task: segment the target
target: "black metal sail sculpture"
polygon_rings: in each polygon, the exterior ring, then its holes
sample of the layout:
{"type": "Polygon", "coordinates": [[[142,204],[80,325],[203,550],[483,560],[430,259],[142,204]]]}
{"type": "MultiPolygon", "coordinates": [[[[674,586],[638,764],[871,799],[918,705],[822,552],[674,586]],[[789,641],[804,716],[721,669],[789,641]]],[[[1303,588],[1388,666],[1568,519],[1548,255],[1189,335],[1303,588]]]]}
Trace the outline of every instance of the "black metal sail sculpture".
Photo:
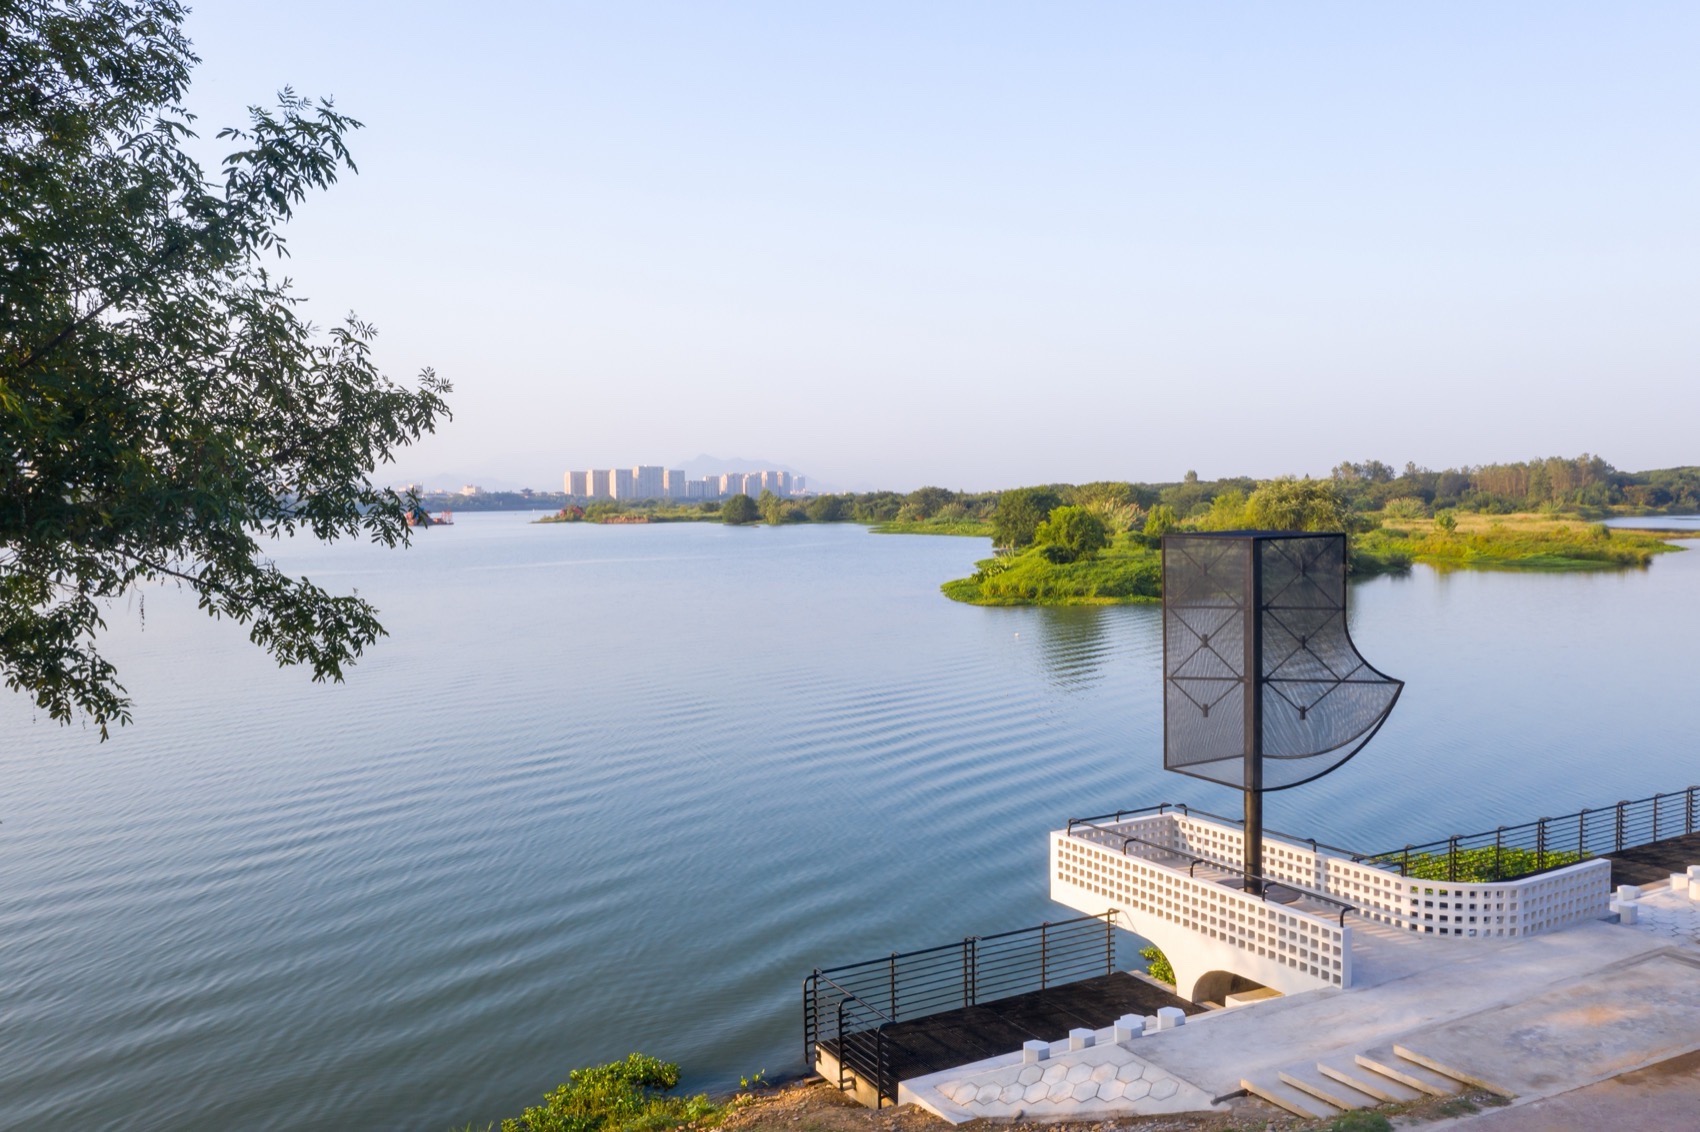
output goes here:
{"type": "Polygon", "coordinates": [[[1243,531],[1168,535],[1163,539],[1165,768],[1244,790],[1246,886],[1262,889],[1262,793],[1299,786],[1337,769],[1366,745],[1391,712],[1404,684],[1376,670],[1355,650],[1346,622],[1346,541],[1342,534],[1243,531]]]}

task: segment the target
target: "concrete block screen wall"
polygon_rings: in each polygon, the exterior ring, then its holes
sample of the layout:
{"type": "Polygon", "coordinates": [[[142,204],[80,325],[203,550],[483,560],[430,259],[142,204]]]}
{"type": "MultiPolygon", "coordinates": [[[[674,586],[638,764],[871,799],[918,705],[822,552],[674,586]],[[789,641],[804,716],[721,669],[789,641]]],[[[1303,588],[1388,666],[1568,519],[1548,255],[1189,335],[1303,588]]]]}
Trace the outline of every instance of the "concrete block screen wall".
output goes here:
{"type": "Polygon", "coordinates": [[[1250,895],[1149,859],[1139,857],[1064,831],[1052,836],[1051,897],[1067,906],[1097,914],[1116,908],[1122,926],[1149,940],[1165,952],[1176,971],[1178,991],[1190,998],[1203,977],[1216,970],[1237,974],[1286,993],[1351,985],[1351,930],[1338,922],[1250,895]]]}

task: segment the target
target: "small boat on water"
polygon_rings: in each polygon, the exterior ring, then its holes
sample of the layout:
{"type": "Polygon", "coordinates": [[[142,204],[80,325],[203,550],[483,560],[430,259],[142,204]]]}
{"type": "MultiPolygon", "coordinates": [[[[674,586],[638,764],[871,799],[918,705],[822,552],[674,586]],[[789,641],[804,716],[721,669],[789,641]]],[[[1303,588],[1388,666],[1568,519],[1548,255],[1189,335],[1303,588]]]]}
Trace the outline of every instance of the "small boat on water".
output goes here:
{"type": "Polygon", "coordinates": [[[446,510],[430,517],[431,525],[453,525],[452,511],[446,510]]]}

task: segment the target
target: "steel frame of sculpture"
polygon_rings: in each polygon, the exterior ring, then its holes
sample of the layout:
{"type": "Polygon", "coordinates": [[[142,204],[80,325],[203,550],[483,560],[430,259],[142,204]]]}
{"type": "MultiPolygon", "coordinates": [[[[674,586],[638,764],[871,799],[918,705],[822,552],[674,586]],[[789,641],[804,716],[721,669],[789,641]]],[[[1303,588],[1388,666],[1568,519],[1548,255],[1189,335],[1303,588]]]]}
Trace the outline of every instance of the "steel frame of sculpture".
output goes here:
{"type": "Polygon", "coordinates": [[[1303,784],[1337,769],[1364,747],[1388,717],[1404,685],[1369,665],[1352,644],[1346,621],[1346,536],[1335,533],[1235,531],[1167,535],[1163,540],[1164,638],[1164,768],[1242,789],[1245,805],[1245,886],[1254,892],[1262,889],[1262,794],[1303,784]]]}

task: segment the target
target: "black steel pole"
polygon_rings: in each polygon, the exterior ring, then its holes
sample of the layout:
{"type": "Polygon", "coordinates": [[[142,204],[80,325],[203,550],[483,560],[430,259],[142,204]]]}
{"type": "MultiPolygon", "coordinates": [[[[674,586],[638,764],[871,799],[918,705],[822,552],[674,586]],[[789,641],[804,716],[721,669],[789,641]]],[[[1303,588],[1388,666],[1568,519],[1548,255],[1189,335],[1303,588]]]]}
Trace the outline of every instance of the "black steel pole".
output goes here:
{"type": "Polygon", "coordinates": [[[1246,892],[1262,894],[1262,788],[1262,587],[1260,547],[1257,538],[1248,538],[1245,588],[1244,667],[1244,690],[1245,763],[1244,774],[1244,859],[1246,892]]]}

